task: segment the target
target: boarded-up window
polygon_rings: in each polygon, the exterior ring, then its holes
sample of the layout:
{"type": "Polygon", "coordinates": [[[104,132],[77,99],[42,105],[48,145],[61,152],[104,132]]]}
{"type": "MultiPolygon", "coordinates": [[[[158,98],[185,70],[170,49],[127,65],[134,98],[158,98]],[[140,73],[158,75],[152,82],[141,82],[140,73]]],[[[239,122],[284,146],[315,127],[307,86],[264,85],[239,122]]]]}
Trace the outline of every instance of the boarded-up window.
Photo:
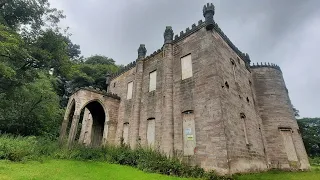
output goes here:
{"type": "Polygon", "coordinates": [[[133,87],[133,82],[129,82],[127,86],[127,99],[132,99],[133,87]]]}
{"type": "Polygon", "coordinates": [[[289,162],[298,161],[298,160],[294,144],[293,142],[291,129],[280,129],[281,134],[283,139],[285,150],[288,157],[288,160],[289,162]]]}
{"type": "Polygon", "coordinates": [[[149,147],[154,147],[155,137],[155,120],[154,118],[150,118],[149,120],[148,118],[147,134],[147,142],[149,147]]]}
{"type": "Polygon", "coordinates": [[[123,142],[124,144],[128,144],[128,138],[129,132],[128,134],[129,130],[129,123],[125,123],[123,126],[123,142]]]}
{"type": "Polygon", "coordinates": [[[182,58],[181,57],[181,62],[182,76],[182,80],[192,77],[192,62],[191,55],[188,55],[186,56],[182,58]]]}
{"type": "Polygon", "coordinates": [[[149,92],[156,90],[156,81],[157,71],[154,71],[150,73],[149,76],[149,92]]]}
{"type": "Polygon", "coordinates": [[[185,111],[187,112],[183,112],[183,129],[184,139],[183,137],[184,143],[184,154],[185,156],[189,156],[194,155],[194,153],[196,145],[195,128],[195,126],[194,115],[192,111],[185,111]]]}

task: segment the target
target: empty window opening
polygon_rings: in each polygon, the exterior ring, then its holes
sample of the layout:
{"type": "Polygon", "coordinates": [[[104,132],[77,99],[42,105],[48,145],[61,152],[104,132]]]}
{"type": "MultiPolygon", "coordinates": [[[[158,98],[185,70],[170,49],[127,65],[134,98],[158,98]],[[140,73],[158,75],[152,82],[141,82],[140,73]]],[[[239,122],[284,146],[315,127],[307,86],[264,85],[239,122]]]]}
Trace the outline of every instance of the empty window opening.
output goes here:
{"type": "Polygon", "coordinates": [[[225,85],[229,90],[229,85],[227,81],[226,80],[225,85]]]}
{"type": "Polygon", "coordinates": [[[252,83],[249,79],[249,84],[251,87],[252,83]]]}
{"type": "Polygon", "coordinates": [[[246,122],[246,117],[244,113],[240,113],[240,117],[242,121],[243,128],[245,137],[245,141],[247,146],[250,145],[248,139],[247,133],[246,122]]]}
{"type": "Polygon", "coordinates": [[[235,69],[236,65],[234,60],[230,58],[231,63],[232,65],[232,69],[235,82],[236,80],[235,69]]]}
{"type": "Polygon", "coordinates": [[[150,73],[149,76],[149,92],[157,90],[156,89],[156,81],[157,71],[154,71],[150,73]]]}
{"type": "Polygon", "coordinates": [[[235,65],[235,61],[231,58],[230,57],[230,61],[232,65],[235,65]]]}
{"type": "Polygon", "coordinates": [[[196,142],[195,125],[194,114],[192,110],[187,110],[189,111],[185,111],[182,113],[183,125],[183,146],[184,154],[185,156],[189,156],[194,155],[195,150],[196,146],[196,142]]]}
{"type": "Polygon", "coordinates": [[[147,142],[149,147],[152,148],[154,147],[155,141],[155,118],[149,118],[147,121],[147,142]]]}
{"type": "Polygon", "coordinates": [[[182,80],[189,78],[193,76],[192,67],[192,63],[191,54],[188,55],[181,58],[181,62],[182,80]]]}
{"type": "Polygon", "coordinates": [[[246,99],[249,104],[250,102],[250,101],[248,97],[246,99]]]}
{"type": "Polygon", "coordinates": [[[116,87],[116,83],[114,81],[113,87],[116,87]]]}
{"type": "Polygon", "coordinates": [[[133,89],[133,82],[129,82],[127,86],[127,97],[128,101],[130,99],[132,99],[133,89]]]}

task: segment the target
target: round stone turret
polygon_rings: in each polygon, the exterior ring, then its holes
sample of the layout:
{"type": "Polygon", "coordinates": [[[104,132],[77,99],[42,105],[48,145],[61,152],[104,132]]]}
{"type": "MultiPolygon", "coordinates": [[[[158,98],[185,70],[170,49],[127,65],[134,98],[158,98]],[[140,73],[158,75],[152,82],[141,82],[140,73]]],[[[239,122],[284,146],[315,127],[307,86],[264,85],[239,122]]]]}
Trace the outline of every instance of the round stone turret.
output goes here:
{"type": "Polygon", "coordinates": [[[140,44],[140,47],[138,49],[138,59],[144,59],[146,56],[147,51],[144,44],[140,44]]]}
{"type": "Polygon", "coordinates": [[[211,3],[212,4],[207,3],[207,5],[204,5],[203,10],[203,16],[205,17],[206,29],[208,30],[212,30],[214,27],[214,22],[213,17],[215,12],[215,8],[213,4],[211,3]]]}
{"type": "Polygon", "coordinates": [[[165,31],[164,34],[164,44],[168,44],[172,43],[174,34],[171,26],[167,26],[165,31]]]}

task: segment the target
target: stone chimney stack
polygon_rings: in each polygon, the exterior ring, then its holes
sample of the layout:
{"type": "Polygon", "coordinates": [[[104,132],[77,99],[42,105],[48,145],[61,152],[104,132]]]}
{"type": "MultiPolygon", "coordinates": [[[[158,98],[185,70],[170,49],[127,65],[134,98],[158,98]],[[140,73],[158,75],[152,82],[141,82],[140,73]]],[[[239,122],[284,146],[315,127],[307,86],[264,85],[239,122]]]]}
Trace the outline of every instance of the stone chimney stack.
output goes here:
{"type": "Polygon", "coordinates": [[[171,26],[167,26],[164,33],[164,44],[168,44],[172,43],[174,34],[171,26]]]}
{"type": "Polygon", "coordinates": [[[146,57],[146,53],[147,51],[144,44],[140,44],[140,47],[138,49],[138,60],[143,59],[146,57]]]}
{"type": "Polygon", "coordinates": [[[203,10],[203,14],[205,18],[206,28],[208,30],[212,30],[214,27],[214,22],[213,17],[215,13],[215,8],[213,4],[211,3],[212,4],[207,3],[207,5],[204,5],[203,10]]]}

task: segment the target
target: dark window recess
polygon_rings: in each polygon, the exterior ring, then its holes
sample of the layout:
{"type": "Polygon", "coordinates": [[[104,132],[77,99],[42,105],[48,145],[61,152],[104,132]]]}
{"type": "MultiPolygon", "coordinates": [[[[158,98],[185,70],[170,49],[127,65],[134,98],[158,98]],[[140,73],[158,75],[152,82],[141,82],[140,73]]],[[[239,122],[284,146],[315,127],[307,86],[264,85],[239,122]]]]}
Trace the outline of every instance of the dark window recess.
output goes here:
{"type": "Polygon", "coordinates": [[[229,90],[229,85],[227,81],[226,80],[225,85],[229,90]]]}
{"type": "Polygon", "coordinates": [[[251,87],[252,83],[249,79],[249,84],[251,87]]]}
{"type": "Polygon", "coordinates": [[[238,64],[240,64],[240,59],[237,57],[238,64]]]}
{"type": "Polygon", "coordinates": [[[241,119],[245,119],[246,117],[244,113],[240,113],[240,117],[241,119]]]}
{"type": "Polygon", "coordinates": [[[235,65],[235,61],[231,58],[230,57],[230,61],[232,65],[235,65]]]}
{"type": "Polygon", "coordinates": [[[246,99],[249,104],[250,102],[250,101],[248,97],[246,99]]]}
{"type": "Polygon", "coordinates": [[[113,87],[117,86],[116,85],[116,83],[114,83],[113,87]]]}

